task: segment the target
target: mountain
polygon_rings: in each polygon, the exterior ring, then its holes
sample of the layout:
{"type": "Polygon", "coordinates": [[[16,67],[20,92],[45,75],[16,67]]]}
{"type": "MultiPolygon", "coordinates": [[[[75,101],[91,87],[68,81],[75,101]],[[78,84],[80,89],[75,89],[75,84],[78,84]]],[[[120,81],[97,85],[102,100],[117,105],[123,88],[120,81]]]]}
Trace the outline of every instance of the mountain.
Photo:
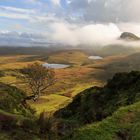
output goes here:
{"type": "Polygon", "coordinates": [[[95,51],[98,55],[105,56],[121,55],[126,55],[134,53],[138,51],[140,51],[140,50],[133,48],[135,47],[127,46],[127,47],[120,44],[113,44],[111,45],[107,45],[100,49],[96,51],[95,51]]]}
{"type": "Polygon", "coordinates": [[[109,79],[113,77],[115,73],[121,72],[125,72],[136,71],[140,69],[140,53],[138,52],[136,53],[124,56],[121,57],[116,59],[116,60],[107,61],[104,63],[97,64],[93,64],[92,67],[97,68],[97,69],[102,70],[95,74],[94,73],[90,75],[97,79],[101,81],[107,82],[106,81],[109,79]]]}
{"type": "Polygon", "coordinates": [[[44,35],[40,34],[26,33],[20,33],[16,32],[12,31],[14,32],[0,32],[0,46],[11,46],[9,47],[15,46],[20,47],[18,46],[22,47],[21,46],[25,47],[38,46],[46,46],[44,47],[51,45],[56,44],[51,42],[53,41],[47,39],[44,35]]]}
{"type": "Polygon", "coordinates": [[[140,39],[139,37],[132,33],[128,32],[123,32],[120,37],[120,39],[130,41],[139,41],[140,39]]]}

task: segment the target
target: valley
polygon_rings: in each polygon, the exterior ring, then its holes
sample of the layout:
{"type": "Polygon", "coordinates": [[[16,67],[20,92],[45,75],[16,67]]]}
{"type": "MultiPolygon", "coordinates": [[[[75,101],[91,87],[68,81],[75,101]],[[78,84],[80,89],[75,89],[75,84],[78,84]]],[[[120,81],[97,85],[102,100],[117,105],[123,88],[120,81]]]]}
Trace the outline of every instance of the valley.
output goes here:
{"type": "Polygon", "coordinates": [[[64,50],[60,51],[60,50],[48,54],[46,56],[38,54],[39,55],[25,55],[27,54],[21,55],[1,55],[0,60],[0,72],[4,74],[0,77],[0,82],[7,84],[13,85],[21,89],[30,95],[31,92],[26,85],[21,83],[20,79],[17,78],[20,74],[19,70],[34,62],[38,62],[41,64],[49,63],[69,65],[69,67],[65,68],[55,69],[56,77],[55,75],[56,80],[55,84],[51,87],[46,90],[43,96],[42,95],[38,102],[33,103],[35,102],[30,101],[31,106],[36,109],[38,114],[42,112],[43,111],[49,112],[53,112],[66,105],[70,102],[71,102],[73,97],[78,93],[90,87],[97,86],[103,86],[106,82],[109,79],[116,73],[125,71],[129,72],[130,71],[139,69],[139,52],[135,55],[125,55],[107,56],[102,59],[89,59],[90,55],[86,52],[88,51],[78,50],[64,50]]]}
{"type": "MultiPolygon", "coordinates": [[[[60,125],[60,126],[64,124],[69,120],[72,124],[69,126],[74,127],[78,127],[73,124],[73,120],[78,126],[80,123],[75,120],[71,119],[77,116],[76,114],[71,116],[72,118],[68,119],[63,116],[58,117],[56,113],[66,108],[73,103],[78,105],[78,101],[75,102],[75,98],[79,97],[82,92],[87,95],[94,91],[94,87],[100,87],[98,88],[104,87],[109,79],[111,79],[116,73],[121,72],[129,72],[138,70],[140,67],[140,62],[139,60],[140,56],[140,52],[134,53],[110,55],[105,56],[100,53],[96,53],[86,50],[65,49],[56,51],[50,50],[49,49],[49,53],[45,53],[43,49],[44,54],[32,54],[28,54],[24,53],[20,55],[14,54],[4,54],[0,56],[0,83],[5,87],[4,85],[8,85],[12,87],[16,87],[20,92],[20,90],[27,96],[31,96],[31,89],[26,85],[28,84],[23,83],[19,77],[22,75],[20,71],[27,66],[36,62],[42,65],[47,64],[47,67],[52,65],[55,72],[55,83],[51,86],[45,90],[45,91],[40,97],[37,101],[29,100],[27,102],[30,107],[28,112],[32,111],[34,115],[32,120],[35,126],[36,122],[36,118],[39,118],[44,111],[45,115],[47,118],[50,116],[56,115],[58,118],[60,125]],[[59,119],[59,117],[64,120],[61,122],[59,119]]],[[[105,116],[111,115],[104,113],[101,115],[99,114],[96,120],[91,117],[98,115],[90,115],[90,107],[89,110],[87,109],[88,116],[82,116],[86,118],[80,118],[81,122],[80,125],[84,123],[92,123],[92,121],[103,120],[99,116],[105,116]],[[89,120],[85,119],[89,118],[89,120]]],[[[73,134],[74,137],[73,140],[77,139],[81,139],[81,137],[87,136],[85,132],[87,128],[83,128],[83,135],[78,133],[82,133],[78,130],[77,135],[73,134]]],[[[116,100],[111,99],[109,105],[116,100]]],[[[103,99],[109,101],[108,96],[103,99]]],[[[81,112],[77,109],[75,105],[76,112],[81,112]]],[[[16,115],[17,121],[19,121],[19,117],[16,115]]],[[[20,120],[22,124],[23,122],[25,118],[20,120]]],[[[99,105],[98,99],[96,104],[99,105]]],[[[88,101],[84,100],[85,104],[88,101]]],[[[96,105],[92,105],[95,107],[96,109],[96,105]]],[[[33,130],[37,132],[39,130],[33,130]]],[[[11,114],[8,115],[10,118],[11,114]]],[[[108,109],[112,107],[107,107],[108,109]]],[[[87,114],[83,112],[83,114],[87,114]]],[[[61,115],[64,113],[60,113],[61,115]]],[[[67,129],[63,132],[67,131],[67,129]]],[[[29,135],[27,132],[27,136],[29,135]]],[[[96,91],[95,94],[96,97],[96,91]]],[[[89,102],[90,105],[90,99],[89,102]]],[[[30,113],[28,115],[30,116],[30,113]]],[[[91,140],[91,138],[88,139],[91,140]]]]}
{"type": "Polygon", "coordinates": [[[140,140],[140,47],[140,0],[0,0],[0,140],[140,140]]]}

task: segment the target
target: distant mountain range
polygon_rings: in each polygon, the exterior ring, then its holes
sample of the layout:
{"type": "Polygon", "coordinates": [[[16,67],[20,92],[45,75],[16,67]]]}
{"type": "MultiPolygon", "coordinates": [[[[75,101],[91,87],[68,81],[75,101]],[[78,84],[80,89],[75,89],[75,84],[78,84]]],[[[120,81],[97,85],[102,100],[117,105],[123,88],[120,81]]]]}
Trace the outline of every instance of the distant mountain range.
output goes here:
{"type": "Polygon", "coordinates": [[[22,46],[26,47],[27,46],[45,46],[50,45],[55,43],[47,39],[47,37],[41,34],[25,33],[10,32],[6,31],[8,32],[0,32],[0,46],[22,46]]]}

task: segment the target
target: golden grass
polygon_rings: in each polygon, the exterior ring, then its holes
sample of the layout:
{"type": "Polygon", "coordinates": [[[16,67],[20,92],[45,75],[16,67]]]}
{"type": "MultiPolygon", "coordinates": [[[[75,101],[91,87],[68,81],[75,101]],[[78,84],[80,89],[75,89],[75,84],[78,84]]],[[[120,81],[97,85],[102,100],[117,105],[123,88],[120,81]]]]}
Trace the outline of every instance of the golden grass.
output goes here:
{"type": "MultiPolygon", "coordinates": [[[[56,76],[56,83],[51,87],[46,90],[46,95],[40,97],[39,101],[35,102],[31,101],[29,103],[32,107],[36,109],[37,113],[38,114],[43,111],[49,112],[53,112],[62,107],[63,107],[69,103],[76,94],[92,86],[96,85],[96,86],[101,84],[95,80],[94,77],[88,76],[92,73],[96,73],[96,69],[92,68],[87,65],[82,66],[82,64],[88,61],[88,63],[92,64],[94,62],[88,60],[88,56],[82,52],[74,51],[63,51],[65,52],[60,52],[52,54],[49,58],[48,62],[59,63],[65,62],[66,63],[72,63],[73,65],[74,66],[68,68],[55,70],[56,76]],[[71,98],[69,98],[65,96],[64,95],[71,93],[71,98]]],[[[10,76],[10,71],[11,73],[16,71],[13,70],[18,69],[28,66],[26,65],[31,64],[37,61],[40,63],[44,63],[46,62],[36,60],[29,62],[23,62],[22,60],[30,57],[28,56],[30,55],[24,56],[26,55],[18,55],[16,56],[8,56],[0,57],[0,70],[2,70],[9,74],[5,76],[6,77],[0,77],[0,82],[9,83],[7,84],[16,83],[18,83],[13,85],[16,86],[29,94],[30,94],[30,90],[28,86],[24,84],[19,84],[15,76],[11,75],[10,76]]]]}
{"type": "Polygon", "coordinates": [[[49,57],[48,62],[53,63],[69,63],[73,64],[80,65],[84,62],[88,60],[88,56],[84,53],[80,51],[63,51],[55,53],[50,56],[49,57]]]}
{"type": "Polygon", "coordinates": [[[41,96],[38,101],[34,102],[35,101],[30,101],[29,103],[33,109],[34,108],[36,110],[36,114],[39,115],[42,111],[43,113],[43,111],[52,113],[59,109],[63,107],[71,101],[71,100],[70,98],[55,94],[50,94],[52,95],[45,96],[41,96]]]}
{"type": "Polygon", "coordinates": [[[10,76],[4,76],[6,77],[1,77],[0,79],[0,83],[1,82],[8,84],[11,84],[16,82],[17,81],[16,77],[10,76]]]}

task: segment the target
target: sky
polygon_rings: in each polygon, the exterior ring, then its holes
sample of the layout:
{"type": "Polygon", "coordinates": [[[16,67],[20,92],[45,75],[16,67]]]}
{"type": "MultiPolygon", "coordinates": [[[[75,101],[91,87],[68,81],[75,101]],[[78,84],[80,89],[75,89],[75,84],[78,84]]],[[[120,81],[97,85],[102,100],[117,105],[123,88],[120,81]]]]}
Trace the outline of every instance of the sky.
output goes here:
{"type": "Polygon", "coordinates": [[[26,45],[27,44],[46,44],[51,42],[60,43],[68,45],[97,44],[102,42],[102,44],[111,42],[115,40],[122,32],[127,31],[135,33],[136,35],[140,35],[140,15],[139,17],[140,9],[140,0],[0,0],[0,44],[4,45],[7,44],[14,44],[14,43],[26,45]]]}

